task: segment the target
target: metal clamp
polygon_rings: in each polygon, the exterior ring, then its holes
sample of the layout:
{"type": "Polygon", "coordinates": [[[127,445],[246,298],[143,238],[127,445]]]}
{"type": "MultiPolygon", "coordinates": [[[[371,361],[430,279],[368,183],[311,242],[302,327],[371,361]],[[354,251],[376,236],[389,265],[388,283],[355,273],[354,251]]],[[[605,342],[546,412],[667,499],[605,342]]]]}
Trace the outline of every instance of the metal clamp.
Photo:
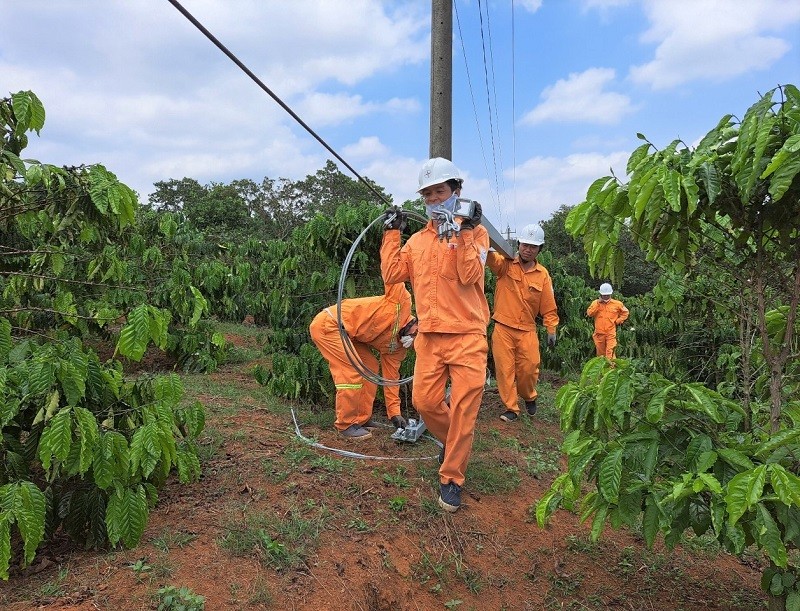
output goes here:
{"type": "Polygon", "coordinates": [[[414,443],[419,439],[426,430],[426,426],[422,418],[418,421],[414,419],[409,419],[406,428],[397,428],[395,432],[391,435],[391,438],[396,440],[414,443]]]}

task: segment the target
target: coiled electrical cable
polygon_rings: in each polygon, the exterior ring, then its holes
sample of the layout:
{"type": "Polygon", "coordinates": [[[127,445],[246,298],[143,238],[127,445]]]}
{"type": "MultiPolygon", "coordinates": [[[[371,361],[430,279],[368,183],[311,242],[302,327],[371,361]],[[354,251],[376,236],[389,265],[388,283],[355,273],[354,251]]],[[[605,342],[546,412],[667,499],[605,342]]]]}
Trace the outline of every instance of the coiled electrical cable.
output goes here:
{"type": "MultiPolygon", "coordinates": [[[[394,212],[389,211],[379,216],[365,228],[353,243],[343,263],[338,286],[337,301],[337,323],[341,339],[348,359],[358,373],[367,380],[379,386],[398,386],[406,384],[412,380],[413,376],[397,380],[391,380],[384,378],[377,372],[373,372],[364,364],[345,329],[342,319],[342,305],[345,282],[351,261],[361,241],[370,229],[376,224],[385,222],[394,212]]],[[[407,217],[427,224],[427,218],[412,211],[402,211],[407,217]]]]}

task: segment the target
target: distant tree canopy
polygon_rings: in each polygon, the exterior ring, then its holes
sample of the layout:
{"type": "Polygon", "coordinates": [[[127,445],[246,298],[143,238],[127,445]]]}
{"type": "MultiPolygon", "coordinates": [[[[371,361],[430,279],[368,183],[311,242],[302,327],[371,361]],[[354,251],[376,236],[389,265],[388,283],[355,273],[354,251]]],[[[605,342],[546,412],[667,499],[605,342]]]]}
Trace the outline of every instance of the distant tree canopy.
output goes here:
{"type": "MultiPolygon", "coordinates": [[[[194,228],[221,239],[239,239],[252,236],[261,239],[286,239],[294,229],[303,225],[319,213],[332,217],[341,204],[357,205],[363,202],[382,203],[374,192],[361,182],[342,173],[333,161],[327,160],[325,167],[299,181],[264,178],[260,184],[248,179],[235,180],[229,184],[213,183],[203,186],[193,178],[173,179],[154,183],[155,191],[149,195],[149,204],[152,209],[181,213],[194,228]]],[[[391,198],[383,189],[370,181],[374,188],[390,203],[391,198]]]]}

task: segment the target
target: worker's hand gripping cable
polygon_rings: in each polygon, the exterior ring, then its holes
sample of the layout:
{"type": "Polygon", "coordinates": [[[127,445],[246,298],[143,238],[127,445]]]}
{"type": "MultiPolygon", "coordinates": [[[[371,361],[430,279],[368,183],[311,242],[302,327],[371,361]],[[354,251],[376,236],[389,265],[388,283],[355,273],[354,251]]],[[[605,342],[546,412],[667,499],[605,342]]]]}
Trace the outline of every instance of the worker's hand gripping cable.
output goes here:
{"type": "Polygon", "coordinates": [[[407,225],[407,218],[406,214],[401,207],[395,205],[387,209],[385,213],[384,228],[387,229],[397,229],[401,231],[404,231],[407,225]]]}

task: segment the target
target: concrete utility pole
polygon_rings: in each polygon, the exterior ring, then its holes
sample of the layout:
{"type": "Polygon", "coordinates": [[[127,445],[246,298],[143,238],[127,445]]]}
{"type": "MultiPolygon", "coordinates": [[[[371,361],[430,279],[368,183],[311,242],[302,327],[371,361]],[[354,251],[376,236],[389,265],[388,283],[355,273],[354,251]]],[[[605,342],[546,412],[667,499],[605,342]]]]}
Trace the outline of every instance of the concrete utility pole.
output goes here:
{"type": "MultiPolygon", "coordinates": [[[[452,0],[432,0],[431,45],[431,60],[430,143],[429,150],[431,158],[441,157],[452,161],[452,46],[453,42],[452,25],[452,0]]],[[[481,223],[487,229],[491,246],[508,258],[514,258],[514,251],[510,244],[488,219],[484,210],[481,223]]]]}
{"type": "Polygon", "coordinates": [[[452,160],[452,0],[432,0],[431,43],[430,131],[430,158],[439,157],[452,160]]]}

